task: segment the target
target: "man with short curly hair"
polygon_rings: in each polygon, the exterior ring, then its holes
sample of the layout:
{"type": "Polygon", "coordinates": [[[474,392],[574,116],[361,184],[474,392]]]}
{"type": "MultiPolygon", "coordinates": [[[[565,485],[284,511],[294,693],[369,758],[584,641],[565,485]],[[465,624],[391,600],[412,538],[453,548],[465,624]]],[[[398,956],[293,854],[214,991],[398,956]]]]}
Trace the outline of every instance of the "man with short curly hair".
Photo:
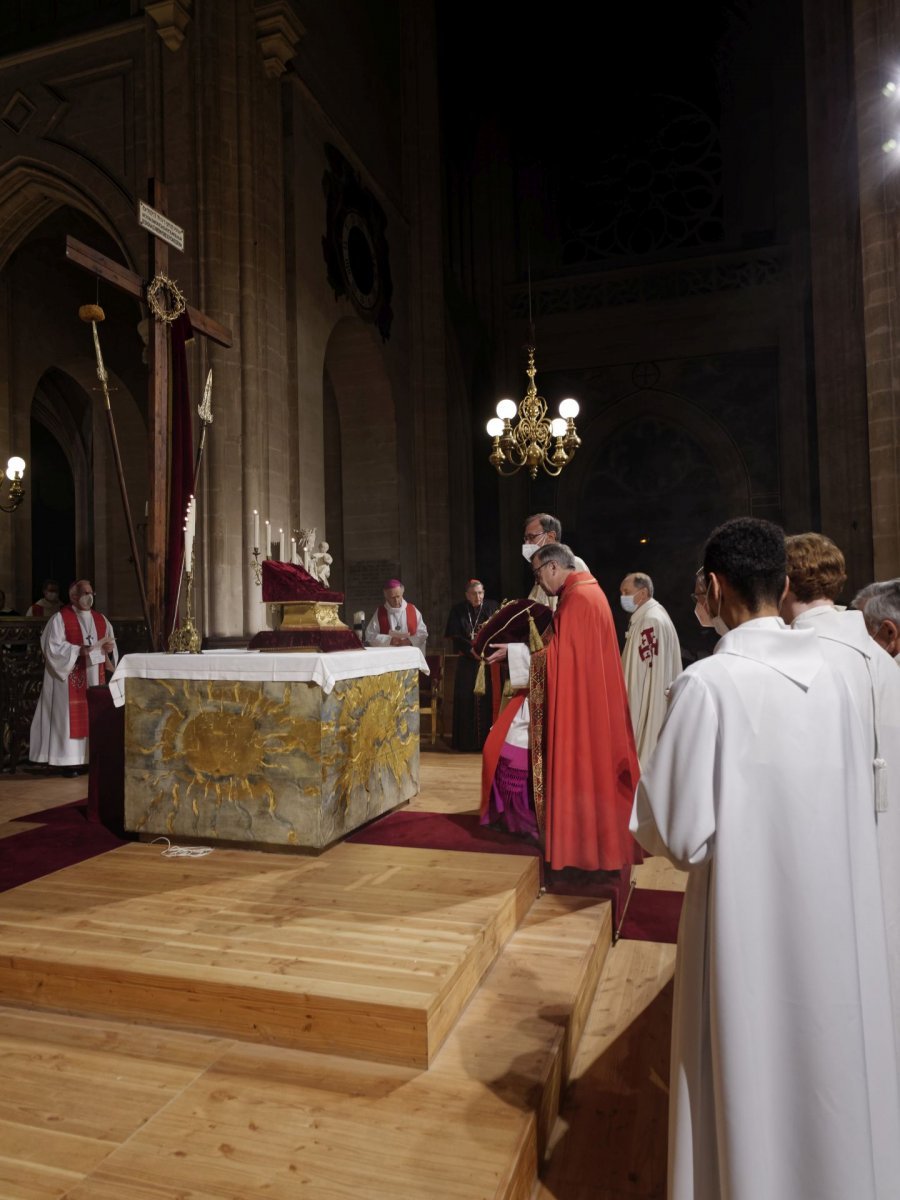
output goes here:
{"type": "Polygon", "coordinates": [[[839,607],[835,603],[846,580],[844,556],[835,543],[821,533],[810,532],[786,537],[789,587],[781,607],[782,617],[794,630],[811,629],[818,635],[823,656],[849,684],[868,742],[868,753],[872,762],[872,809],[877,831],[893,1003],[895,1038],[900,1074],[900,673],[890,656],[870,635],[863,612],[839,607]]]}

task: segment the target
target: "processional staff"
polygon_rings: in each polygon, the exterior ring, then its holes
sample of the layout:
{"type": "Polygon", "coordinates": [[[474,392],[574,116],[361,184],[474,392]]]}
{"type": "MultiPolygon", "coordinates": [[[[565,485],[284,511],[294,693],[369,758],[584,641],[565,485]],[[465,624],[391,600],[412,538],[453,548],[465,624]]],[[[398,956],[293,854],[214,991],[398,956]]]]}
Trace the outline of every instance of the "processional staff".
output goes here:
{"type": "Polygon", "coordinates": [[[105,311],[98,304],[89,304],[79,307],[79,317],[86,323],[91,323],[97,364],[97,375],[102,387],[108,424],[131,550],[143,613],[148,630],[152,630],[148,601],[143,572],[130,506],[111,404],[108,383],[108,376],[102,356],[97,325],[105,319],[105,311]]]}

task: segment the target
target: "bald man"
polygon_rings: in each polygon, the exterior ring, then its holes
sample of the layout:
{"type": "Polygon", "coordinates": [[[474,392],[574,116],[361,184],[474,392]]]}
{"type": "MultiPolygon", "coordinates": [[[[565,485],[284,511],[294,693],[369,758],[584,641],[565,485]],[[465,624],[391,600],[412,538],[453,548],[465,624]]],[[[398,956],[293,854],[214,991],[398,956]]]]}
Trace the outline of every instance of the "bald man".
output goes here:
{"type": "Polygon", "coordinates": [[[641,768],[645,768],[655,747],[667,710],[667,688],[682,671],[681,651],[677,632],[666,610],[653,596],[653,583],[648,574],[633,572],[625,576],[620,585],[620,605],[630,616],[622,659],[633,729],[641,768]]]}

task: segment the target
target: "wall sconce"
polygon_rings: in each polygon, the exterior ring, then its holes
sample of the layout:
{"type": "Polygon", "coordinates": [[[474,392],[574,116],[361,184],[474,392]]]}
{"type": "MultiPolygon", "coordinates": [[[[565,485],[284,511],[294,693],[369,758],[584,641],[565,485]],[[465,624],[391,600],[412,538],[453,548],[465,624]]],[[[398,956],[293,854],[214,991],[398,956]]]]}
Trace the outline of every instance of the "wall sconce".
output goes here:
{"type": "MultiPolygon", "coordinates": [[[[24,497],[24,488],[21,481],[27,464],[21,457],[14,456],[9,458],[6,473],[6,480],[9,484],[8,503],[0,503],[0,508],[3,512],[12,513],[17,509],[24,497]]],[[[0,478],[0,488],[2,488],[2,478],[0,478]]]]}

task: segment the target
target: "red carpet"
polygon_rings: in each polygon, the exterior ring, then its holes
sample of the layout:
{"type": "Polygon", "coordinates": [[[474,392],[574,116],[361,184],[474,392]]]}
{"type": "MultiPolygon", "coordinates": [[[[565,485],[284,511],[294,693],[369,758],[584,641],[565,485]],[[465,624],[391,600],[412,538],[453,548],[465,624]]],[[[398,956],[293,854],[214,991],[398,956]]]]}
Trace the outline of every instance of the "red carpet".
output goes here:
{"type": "MultiPolygon", "coordinates": [[[[477,814],[447,814],[404,810],[378,819],[346,840],[355,843],[488,853],[505,853],[539,856],[539,847],[506,833],[481,826],[477,814]]],[[[682,893],[636,888],[627,909],[621,937],[636,940],[676,942],[682,898],[682,893]]],[[[557,876],[545,884],[552,893],[595,897],[612,901],[615,921],[627,897],[630,873],[627,868],[619,879],[596,881],[583,872],[573,872],[574,879],[557,876]]],[[[542,882],[545,866],[541,861],[542,882]]]]}
{"type": "Polygon", "coordinates": [[[40,823],[40,828],[32,829],[0,839],[0,893],[92,857],[123,844],[123,840],[95,821],[88,820],[86,801],[52,808],[17,818],[21,822],[40,823]]]}
{"type": "Polygon", "coordinates": [[[627,909],[620,933],[622,939],[637,940],[675,944],[683,900],[683,892],[636,888],[627,909]]]}

